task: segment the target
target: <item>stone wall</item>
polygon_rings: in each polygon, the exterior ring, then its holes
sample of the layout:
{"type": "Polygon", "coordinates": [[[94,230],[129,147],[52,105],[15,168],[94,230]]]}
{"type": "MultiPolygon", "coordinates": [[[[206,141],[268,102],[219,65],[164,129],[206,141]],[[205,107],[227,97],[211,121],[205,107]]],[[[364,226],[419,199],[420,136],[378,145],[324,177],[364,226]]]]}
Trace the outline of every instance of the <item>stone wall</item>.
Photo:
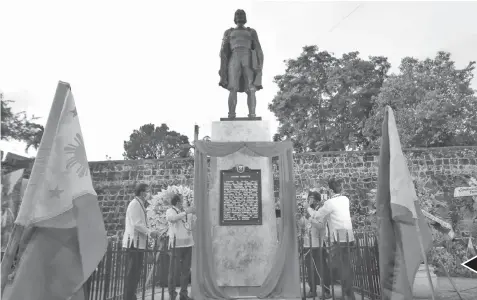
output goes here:
{"type": "MultiPolygon", "coordinates": [[[[453,192],[455,187],[471,185],[471,178],[477,179],[477,147],[448,147],[443,148],[409,149],[404,151],[422,203],[423,207],[432,212],[445,216],[453,214],[464,221],[458,222],[463,230],[469,231],[472,226],[471,220],[474,216],[472,197],[453,199],[453,192]]],[[[90,167],[96,189],[104,216],[108,234],[114,235],[123,231],[125,210],[129,201],[133,198],[134,185],[139,182],[151,183],[153,194],[170,185],[186,185],[192,188],[193,182],[193,159],[187,159],[120,161],[109,161],[91,162],[90,167]]],[[[358,227],[369,226],[372,222],[373,217],[366,217],[366,213],[373,210],[374,190],[377,184],[379,151],[358,151],[354,152],[332,152],[299,154],[295,156],[294,169],[297,195],[304,193],[310,188],[326,187],[326,179],[332,176],[343,178],[345,191],[352,201],[355,217],[355,223],[358,227]]],[[[278,171],[275,167],[275,191],[278,186],[278,171]]]]}

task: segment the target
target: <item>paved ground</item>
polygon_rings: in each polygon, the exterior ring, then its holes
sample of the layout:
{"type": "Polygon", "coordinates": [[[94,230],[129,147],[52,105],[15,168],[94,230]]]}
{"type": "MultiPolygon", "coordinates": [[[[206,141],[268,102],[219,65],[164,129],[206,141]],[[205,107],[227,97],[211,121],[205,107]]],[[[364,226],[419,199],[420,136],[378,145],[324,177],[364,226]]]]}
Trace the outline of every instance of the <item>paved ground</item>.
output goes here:
{"type": "MultiPolygon", "coordinates": [[[[477,299],[477,279],[461,278],[452,278],[457,287],[461,291],[461,295],[464,300],[473,300],[477,299]]],[[[435,300],[460,300],[460,299],[449,281],[446,277],[438,277],[437,285],[436,289],[437,299],[435,300]]],[[[162,288],[156,288],[153,296],[152,293],[152,289],[147,290],[143,298],[142,293],[138,293],[137,298],[139,300],[162,300],[162,288]]],[[[340,286],[335,286],[335,299],[341,299],[341,290],[340,286]]],[[[166,288],[164,291],[164,300],[169,300],[168,294],[166,288]]],[[[4,295],[6,297],[9,293],[9,286],[7,286],[4,295]]],[[[360,300],[362,299],[360,295],[356,294],[356,299],[360,300]]],[[[428,299],[426,298],[419,298],[422,299],[428,299]]],[[[190,293],[190,287],[189,290],[190,293]]]]}
{"type": "MultiPolygon", "coordinates": [[[[477,299],[477,279],[463,278],[452,278],[452,279],[461,293],[462,298],[465,300],[473,300],[477,299]]],[[[458,296],[449,280],[445,277],[438,277],[437,285],[436,290],[436,300],[460,300],[459,296],[458,296]]],[[[162,299],[161,294],[161,289],[155,289],[154,297],[152,294],[152,290],[147,290],[144,299],[145,300],[170,300],[166,289],[164,292],[164,299],[162,299]]],[[[335,288],[335,299],[341,299],[341,288],[338,284],[335,288]]],[[[356,300],[362,300],[361,295],[356,294],[356,300]]],[[[138,300],[142,300],[142,294],[138,294],[138,300]]],[[[416,300],[419,299],[432,299],[430,298],[415,298],[416,300]]],[[[317,300],[320,298],[314,298],[317,300]]],[[[190,293],[190,287],[189,290],[190,293]]]]}
{"type": "MultiPolygon", "coordinates": [[[[462,298],[468,300],[472,300],[477,299],[477,279],[473,278],[452,278],[452,279],[459,290],[460,290],[462,298]]],[[[438,277],[437,296],[438,300],[458,300],[460,299],[449,280],[445,277],[438,277]]]]}

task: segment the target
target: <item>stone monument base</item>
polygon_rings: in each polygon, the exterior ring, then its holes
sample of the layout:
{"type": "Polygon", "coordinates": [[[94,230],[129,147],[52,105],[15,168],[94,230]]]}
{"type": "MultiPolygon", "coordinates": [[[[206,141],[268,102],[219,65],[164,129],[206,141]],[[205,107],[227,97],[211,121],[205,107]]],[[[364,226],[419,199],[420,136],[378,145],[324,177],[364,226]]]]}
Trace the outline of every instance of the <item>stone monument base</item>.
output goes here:
{"type": "MultiPolygon", "coordinates": [[[[224,157],[211,158],[210,169],[209,203],[211,210],[211,217],[213,254],[217,277],[217,285],[228,295],[235,298],[249,298],[259,294],[259,290],[272,266],[278,244],[276,222],[272,167],[271,158],[258,156],[245,150],[240,151],[224,157]],[[220,171],[230,169],[238,165],[242,165],[251,169],[261,171],[261,181],[262,225],[244,225],[220,226],[220,171]]],[[[240,120],[212,122],[212,129],[211,140],[215,142],[248,142],[252,141],[267,142],[271,140],[270,124],[266,121],[240,120]]]]}

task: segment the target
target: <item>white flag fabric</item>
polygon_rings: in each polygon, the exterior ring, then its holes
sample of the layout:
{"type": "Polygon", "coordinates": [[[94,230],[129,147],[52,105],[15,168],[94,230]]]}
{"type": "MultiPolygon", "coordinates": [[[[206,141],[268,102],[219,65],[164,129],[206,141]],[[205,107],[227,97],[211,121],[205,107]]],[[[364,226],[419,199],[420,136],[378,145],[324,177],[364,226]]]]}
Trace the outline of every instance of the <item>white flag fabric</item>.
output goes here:
{"type": "Polygon", "coordinates": [[[397,221],[412,222],[412,219],[417,219],[417,214],[415,204],[418,200],[412,179],[406,160],[402,151],[400,140],[393,111],[388,105],[386,108],[388,116],[388,129],[390,153],[390,183],[391,205],[393,206],[392,215],[393,219],[397,221]]]}
{"type": "Polygon", "coordinates": [[[95,269],[105,254],[107,245],[107,238],[102,215],[94,189],[75,103],[69,84],[59,82],[45,130],[19,212],[16,223],[27,228],[34,228],[32,236],[27,242],[26,248],[23,254],[7,300],[49,299],[47,300],[84,299],[83,285],[95,269]]]}

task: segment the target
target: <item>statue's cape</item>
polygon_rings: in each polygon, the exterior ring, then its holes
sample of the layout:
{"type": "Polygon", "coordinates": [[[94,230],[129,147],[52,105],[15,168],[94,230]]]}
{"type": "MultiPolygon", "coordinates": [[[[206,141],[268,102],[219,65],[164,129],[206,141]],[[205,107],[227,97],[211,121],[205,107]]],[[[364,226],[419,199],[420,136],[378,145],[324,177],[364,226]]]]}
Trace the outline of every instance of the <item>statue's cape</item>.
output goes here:
{"type": "MultiPolygon", "coordinates": [[[[229,28],[224,34],[220,52],[220,56],[221,60],[219,73],[220,79],[219,85],[224,88],[228,90],[228,65],[231,58],[232,52],[229,41],[230,34],[235,28],[229,28]]],[[[258,61],[260,57],[263,60],[263,52],[260,46],[256,49],[252,50],[252,65],[254,72],[254,85],[257,91],[258,90],[262,89],[262,68],[258,69],[259,65],[258,61]]],[[[245,92],[245,82],[243,76],[240,79],[239,88],[239,92],[245,92]]],[[[251,31],[251,28],[247,27],[247,30],[251,31]]],[[[259,43],[258,38],[255,42],[258,44],[259,43]]],[[[263,67],[263,61],[262,62],[263,67]]]]}

